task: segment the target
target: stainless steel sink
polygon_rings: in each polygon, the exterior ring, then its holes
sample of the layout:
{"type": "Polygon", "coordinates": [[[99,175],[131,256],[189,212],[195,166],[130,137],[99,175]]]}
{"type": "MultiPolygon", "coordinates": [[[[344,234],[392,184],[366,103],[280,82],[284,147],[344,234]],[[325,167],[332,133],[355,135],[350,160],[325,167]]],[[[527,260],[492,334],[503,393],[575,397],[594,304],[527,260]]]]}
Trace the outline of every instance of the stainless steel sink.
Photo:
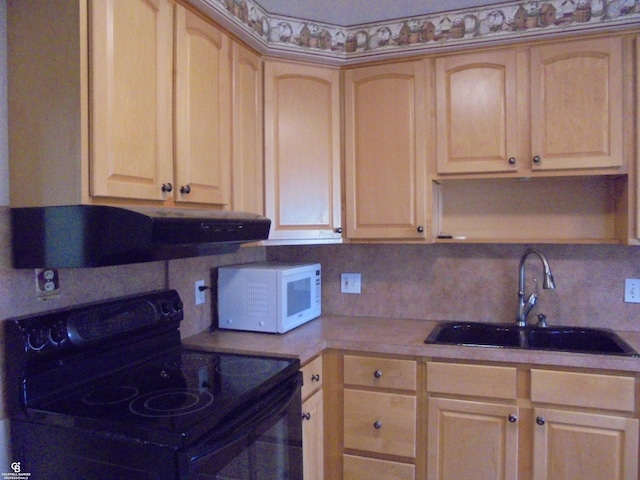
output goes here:
{"type": "Polygon", "coordinates": [[[424,342],[428,344],[440,344],[502,348],[512,348],[534,350],[547,350],[578,353],[585,353],[630,356],[640,356],[637,352],[612,331],[601,329],[574,327],[548,327],[526,326],[521,327],[514,324],[467,322],[440,322],[424,342]]]}

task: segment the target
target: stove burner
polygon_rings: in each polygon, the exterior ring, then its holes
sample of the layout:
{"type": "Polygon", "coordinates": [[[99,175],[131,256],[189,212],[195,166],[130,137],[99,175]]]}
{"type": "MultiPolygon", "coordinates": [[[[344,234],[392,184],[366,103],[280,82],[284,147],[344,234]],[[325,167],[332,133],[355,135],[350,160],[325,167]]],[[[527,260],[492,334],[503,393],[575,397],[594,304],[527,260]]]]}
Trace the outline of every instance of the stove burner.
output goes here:
{"type": "Polygon", "coordinates": [[[195,370],[204,367],[212,366],[217,364],[219,360],[216,356],[210,355],[187,352],[183,352],[180,359],[174,360],[166,363],[165,366],[169,368],[183,370],[183,371],[190,370],[195,370]]]}
{"type": "Polygon", "coordinates": [[[170,417],[191,414],[201,410],[209,406],[213,401],[213,395],[209,392],[204,390],[190,389],[173,389],[149,393],[141,396],[135,399],[130,403],[129,408],[131,412],[137,415],[145,417],[170,417]]]}
{"type": "Polygon", "coordinates": [[[101,388],[92,391],[86,394],[82,397],[82,401],[86,404],[91,405],[112,405],[127,401],[135,397],[138,393],[138,389],[130,386],[111,386],[107,387],[101,388]]]}
{"type": "Polygon", "coordinates": [[[220,374],[230,376],[248,377],[248,376],[264,374],[272,368],[268,361],[260,360],[254,360],[238,359],[232,361],[226,362],[218,367],[217,370],[220,374]]]}

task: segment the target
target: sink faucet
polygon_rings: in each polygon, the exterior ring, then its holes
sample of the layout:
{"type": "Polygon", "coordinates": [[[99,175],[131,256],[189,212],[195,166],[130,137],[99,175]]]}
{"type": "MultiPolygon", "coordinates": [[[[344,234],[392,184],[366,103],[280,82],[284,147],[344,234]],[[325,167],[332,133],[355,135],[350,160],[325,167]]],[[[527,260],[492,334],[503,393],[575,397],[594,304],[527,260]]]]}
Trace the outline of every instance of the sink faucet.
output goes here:
{"type": "Polygon", "coordinates": [[[516,314],[516,324],[519,326],[526,326],[527,317],[531,310],[537,302],[537,292],[531,293],[525,301],[525,261],[530,254],[535,254],[542,261],[544,272],[543,289],[555,289],[555,284],[553,276],[551,272],[549,264],[545,256],[541,253],[534,249],[526,249],[520,260],[519,271],[518,304],[516,314]]]}

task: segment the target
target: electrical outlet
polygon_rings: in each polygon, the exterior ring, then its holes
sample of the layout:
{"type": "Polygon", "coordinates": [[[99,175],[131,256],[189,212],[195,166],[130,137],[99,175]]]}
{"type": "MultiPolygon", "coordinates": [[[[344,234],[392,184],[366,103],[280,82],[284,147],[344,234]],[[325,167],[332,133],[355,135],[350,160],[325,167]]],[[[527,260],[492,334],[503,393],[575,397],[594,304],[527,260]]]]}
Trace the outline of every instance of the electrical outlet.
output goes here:
{"type": "Polygon", "coordinates": [[[341,273],[341,293],[357,294],[361,293],[361,273],[341,273]]]}
{"type": "Polygon", "coordinates": [[[200,305],[205,303],[205,288],[201,289],[200,287],[204,287],[206,285],[205,284],[204,280],[199,280],[195,282],[195,305],[200,305]]]}
{"type": "Polygon", "coordinates": [[[625,290],[624,301],[628,303],[640,303],[640,279],[625,279],[625,290]]]}
{"type": "Polygon", "coordinates": [[[35,269],[36,293],[41,298],[49,297],[58,294],[60,286],[58,271],[57,269],[47,268],[43,269],[35,269]]]}

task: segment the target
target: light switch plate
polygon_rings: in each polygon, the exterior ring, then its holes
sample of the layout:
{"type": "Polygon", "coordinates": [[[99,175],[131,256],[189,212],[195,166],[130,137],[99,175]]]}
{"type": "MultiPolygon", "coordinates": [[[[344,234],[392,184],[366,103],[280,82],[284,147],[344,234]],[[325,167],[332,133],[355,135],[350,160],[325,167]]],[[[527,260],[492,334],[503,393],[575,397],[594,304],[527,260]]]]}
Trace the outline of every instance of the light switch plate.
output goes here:
{"type": "Polygon", "coordinates": [[[341,273],[341,292],[351,294],[361,294],[361,273],[341,273]]]}

